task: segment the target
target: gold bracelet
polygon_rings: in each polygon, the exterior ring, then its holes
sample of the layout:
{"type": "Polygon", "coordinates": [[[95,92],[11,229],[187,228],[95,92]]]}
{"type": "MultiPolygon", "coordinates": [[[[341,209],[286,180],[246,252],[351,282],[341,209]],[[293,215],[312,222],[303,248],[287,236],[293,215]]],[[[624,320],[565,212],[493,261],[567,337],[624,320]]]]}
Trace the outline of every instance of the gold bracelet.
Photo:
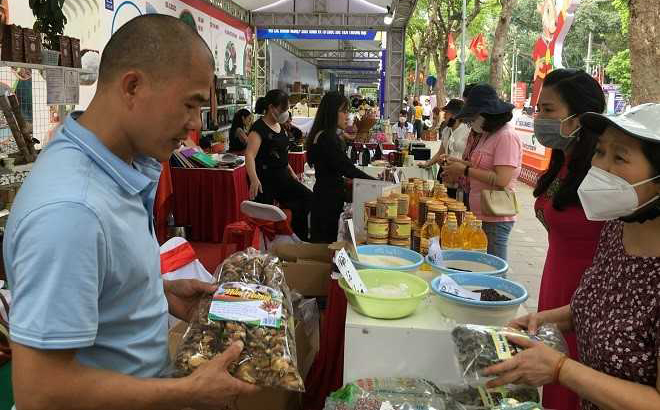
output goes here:
{"type": "Polygon", "coordinates": [[[562,368],[565,362],[568,358],[568,356],[562,353],[562,357],[557,361],[554,372],[553,379],[553,383],[555,384],[559,384],[559,376],[562,368]]]}

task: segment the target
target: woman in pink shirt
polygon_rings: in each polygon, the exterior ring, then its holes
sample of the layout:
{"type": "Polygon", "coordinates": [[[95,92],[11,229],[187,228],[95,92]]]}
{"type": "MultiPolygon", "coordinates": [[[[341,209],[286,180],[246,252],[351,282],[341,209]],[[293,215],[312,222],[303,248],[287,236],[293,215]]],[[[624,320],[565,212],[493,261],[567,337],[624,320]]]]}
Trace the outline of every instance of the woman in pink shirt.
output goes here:
{"type": "Polygon", "coordinates": [[[488,239],[488,253],[506,260],[509,235],[515,221],[515,216],[499,216],[489,215],[481,209],[481,192],[485,189],[505,189],[513,190],[515,182],[521,172],[522,144],[513,127],[510,123],[514,106],[499,99],[495,90],[488,84],[479,84],[472,89],[469,99],[457,117],[472,125],[472,130],[482,134],[468,162],[457,158],[448,158],[449,164],[444,167],[444,174],[451,178],[468,177],[470,186],[469,202],[470,208],[477,218],[483,221],[483,227],[488,239]]]}

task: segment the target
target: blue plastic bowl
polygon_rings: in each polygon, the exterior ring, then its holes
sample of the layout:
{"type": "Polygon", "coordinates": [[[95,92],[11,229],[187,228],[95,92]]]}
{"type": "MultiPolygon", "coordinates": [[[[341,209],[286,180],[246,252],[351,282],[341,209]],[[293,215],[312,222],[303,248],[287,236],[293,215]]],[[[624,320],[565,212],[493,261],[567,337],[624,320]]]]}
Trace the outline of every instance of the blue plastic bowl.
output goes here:
{"type": "Polygon", "coordinates": [[[411,250],[399,247],[387,245],[362,245],[357,247],[358,254],[371,255],[381,255],[398,257],[410,261],[410,265],[398,266],[381,266],[360,262],[351,258],[351,260],[357,269],[380,269],[401,271],[412,272],[417,271],[422,264],[424,260],[423,256],[420,254],[411,250]]]}
{"type": "Polygon", "coordinates": [[[435,272],[444,274],[477,273],[483,275],[488,275],[502,277],[505,275],[509,267],[506,261],[498,257],[488,254],[474,251],[454,250],[442,252],[444,262],[451,261],[460,261],[475,262],[490,266],[492,269],[480,272],[467,272],[463,270],[454,269],[432,263],[429,257],[426,258],[426,262],[430,265],[435,272]]]}
{"type": "Polygon", "coordinates": [[[431,287],[434,293],[443,298],[449,299],[457,303],[471,306],[492,307],[516,306],[525,302],[528,298],[528,293],[524,286],[515,282],[509,280],[494,276],[472,273],[459,273],[449,275],[457,284],[464,287],[469,290],[472,288],[487,289],[493,289],[504,292],[513,298],[511,301],[480,301],[472,300],[456,296],[439,290],[439,284],[441,277],[439,276],[433,279],[431,283],[431,287]]]}

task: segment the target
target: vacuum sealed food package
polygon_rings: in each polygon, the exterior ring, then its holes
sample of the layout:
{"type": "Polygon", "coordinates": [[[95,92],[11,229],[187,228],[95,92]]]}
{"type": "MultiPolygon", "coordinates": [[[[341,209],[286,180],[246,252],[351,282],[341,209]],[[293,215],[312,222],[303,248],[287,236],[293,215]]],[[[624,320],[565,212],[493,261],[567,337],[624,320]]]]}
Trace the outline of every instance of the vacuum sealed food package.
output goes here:
{"type": "Polygon", "coordinates": [[[565,339],[555,324],[545,324],[540,327],[535,335],[531,335],[527,332],[506,327],[471,325],[457,325],[452,332],[452,337],[455,347],[455,353],[463,378],[469,382],[476,380],[483,379],[483,370],[493,365],[513,357],[513,356],[524,349],[508,341],[507,336],[515,336],[542,342],[556,350],[568,354],[568,349],[565,339]]]}
{"type": "Polygon", "coordinates": [[[506,404],[511,400],[518,402],[540,402],[540,396],[537,388],[531,386],[519,385],[508,385],[490,389],[483,386],[457,385],[439,385],[438,388],[443,396],[447,410],[490,410],[506,404]]]}
{"type": "Polygon", "coordinates": [[[226,259],[216,272],[214,276],[219,286],[214,295],[201,299],[196,315],[190,324],[177,351],[175,362],[175,376],[186,376],[218,354],[222,353],[233,343],[240,340],[245,345],[239,359],[229,367],[230,374],[243,381],[265,387],[274,387],[294,391],[304,391],[304,385],[297,365],[294,318],[290,292],[285,280],[280,261],[274,257],[262,254],[250,248],[244,252],[239,252],[226,259]]]}
{"type": "Polygon", "coordinates": [[[358,380],[352,383],[347,384],[339,390],[331,394],[326,400],[324,410],[445,410],[444,400],[437,387],[432,383],[426,380],[413,378],[368,378],[358,380]]]}

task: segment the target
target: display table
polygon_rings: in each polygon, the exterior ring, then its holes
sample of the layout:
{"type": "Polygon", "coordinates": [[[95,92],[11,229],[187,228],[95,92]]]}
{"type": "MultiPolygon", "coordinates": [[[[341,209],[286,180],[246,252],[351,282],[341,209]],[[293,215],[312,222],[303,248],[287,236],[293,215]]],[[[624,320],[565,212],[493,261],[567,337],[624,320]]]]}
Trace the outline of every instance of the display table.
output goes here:
{"type": "MultiPolygon", "coordinates": [[[[414,314],[406,318],[395,320],[382,320],[370,318],[357,313],[347,305],[346,318],[344,355],[343,382],[348,383],[364,377],[403,377],[424,378],[438,384],[449,383],[463,383],[454,356],[454,345],[451,339],[451,331],[457,323],[441,315],[437,305],[440,298],[431,291],[428,297],[422,301],[414,314]]],[[[417,274],[429,282],[438,273],[421,271],[417,274]]],[[[526,310],[521,307],[517,316],[527,314],[526,310]]]]}
{"type": "Polygon", "coordinates": [[[292,124],[299,129],[306,135],[309,133],[312,127],[314,121],[314,117],[304,117],[294,116],[292,119],[292,124]]]}
{"type": "Polygon", "coordinates": [[[225,226],[240,219],[240,204],[249,197],[249,188],[247,180],[247,173],[244,165],[232,170],[216,169],[200,169],[172,168],[172,180],[174,195],[174,214],[176,226],[191,226],[188,241],[211,242],[222,242],[225,226]]]}
{"type": "MultiPolygon", "coordinates": [[[[402,169],[405,175],[406,179],[416,178],[420,178],[426,180],[435,179],[437,175],[437,170],[434,174],[434,168],[429,169],[425,169],[417,166],[408,166],[406,167],[397,167],[398,169],[402,169]]],[[[360,166],[357,167],[367,174],[375,178],[386,169],[383,167],[368,165],[370,166],[360,166]]]]}
{"type": "Polygon", "coordinates": [[[305,169],[305,164],[307,160],[306,151],[300,152],[289,152],[288,157],[288,161],[294,172],[299,176],[304,173],[305,169]]]}

